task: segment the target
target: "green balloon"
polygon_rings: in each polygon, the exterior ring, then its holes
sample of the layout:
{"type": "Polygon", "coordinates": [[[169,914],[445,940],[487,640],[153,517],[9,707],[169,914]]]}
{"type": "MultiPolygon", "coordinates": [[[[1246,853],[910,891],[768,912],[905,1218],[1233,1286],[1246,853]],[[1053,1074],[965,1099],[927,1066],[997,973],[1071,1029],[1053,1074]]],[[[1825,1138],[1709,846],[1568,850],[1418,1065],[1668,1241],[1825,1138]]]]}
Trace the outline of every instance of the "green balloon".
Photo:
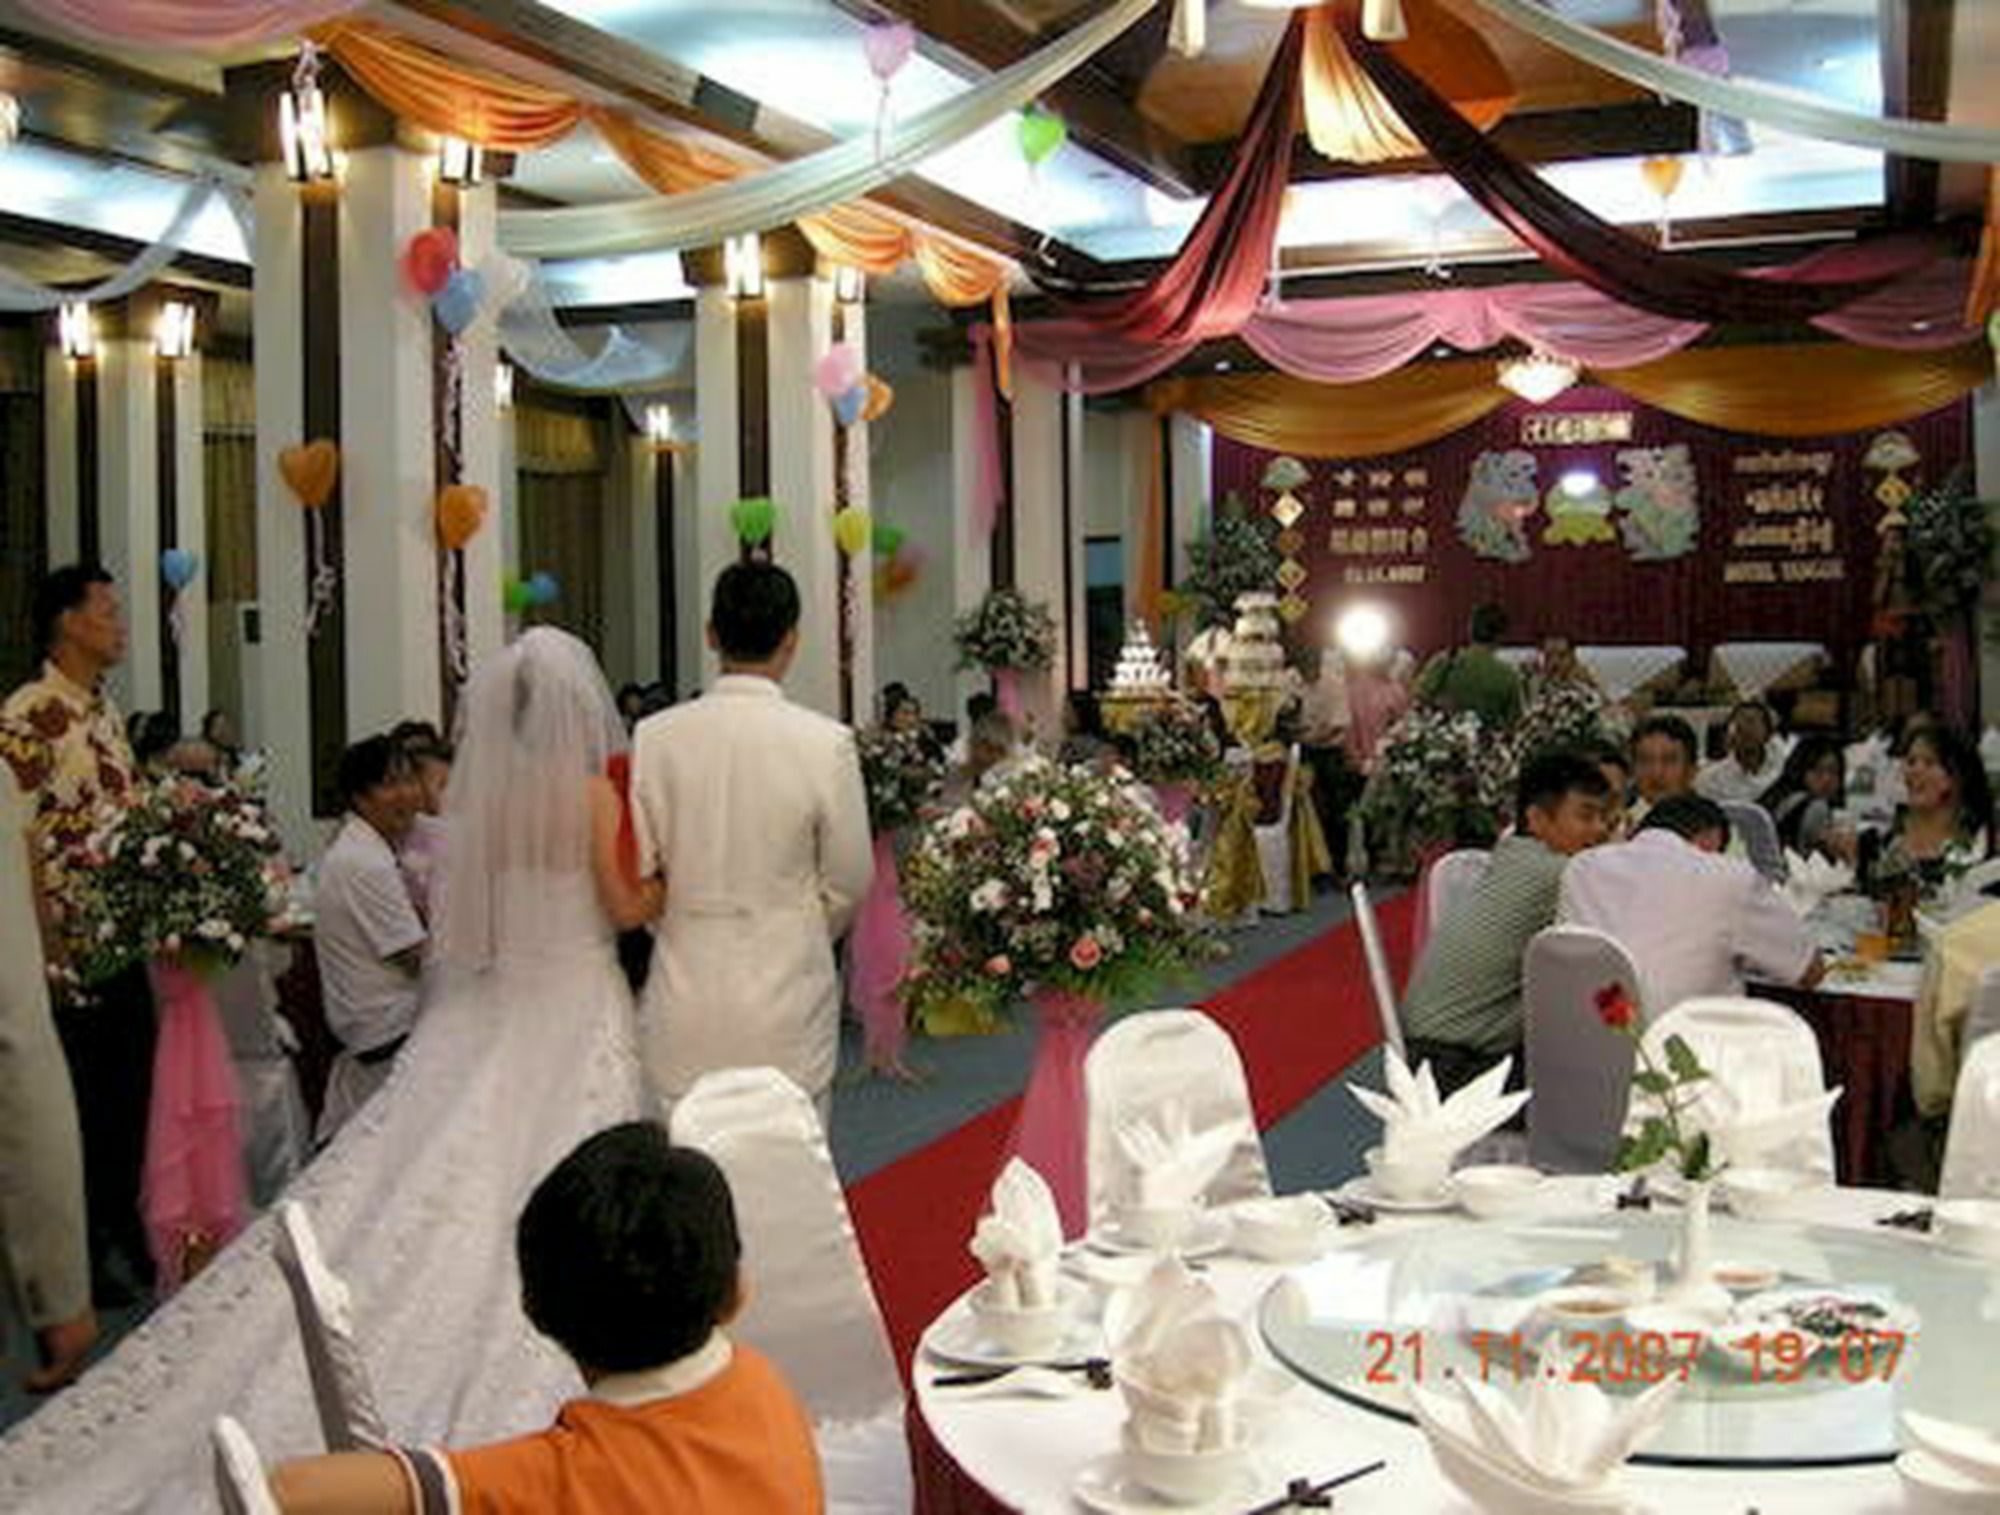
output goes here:
{"type": "Polygon", "coordinates": [[[1031,108],[1022,114],[1019,124],[1019,141],[1022,154],[1031,167],[1037,167],[1062,147],[1067,138],[1067,127],[1062,117],[1038,108],[1031,108]]]}
{"type": "Polygon", "coordinates": [[[528,585],[511,576],[503,581],[503,606],[507,612],[518,615],[530,607],[533,598],[532,591],[528,585]]]}
{"type": "Polygon", "coordinates": [[[752,547],[760,545],[769,539],[774,528],[776,514],[773,502],[767,497],[748,497],[736,501],[730,508],[731,525],[741,541],[752,547]]]}
{"type": "Polygon", "coordinates": [[[894,524],[878,520],[874,524],[872,535],[872,550],[878,557],[893,557],[906,538],[906,530],[894,524]]]}

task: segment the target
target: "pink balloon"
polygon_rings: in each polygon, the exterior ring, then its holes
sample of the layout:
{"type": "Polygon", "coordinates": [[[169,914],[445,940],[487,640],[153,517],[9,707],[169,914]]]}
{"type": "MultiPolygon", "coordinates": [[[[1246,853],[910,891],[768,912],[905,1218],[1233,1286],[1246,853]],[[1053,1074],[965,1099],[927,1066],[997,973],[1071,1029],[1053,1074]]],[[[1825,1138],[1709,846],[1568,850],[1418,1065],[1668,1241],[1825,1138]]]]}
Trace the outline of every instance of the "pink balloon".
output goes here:
{"type": "Polygon", "coordinates": [[[872,24],[865,30],[863,39],[864,49],[871,72],[885,84],[904,66],[913,51],[916,35],[914,25],[905,21],[872,24]]]}
{"type": "Polygon", "coordinates": [[[816,362],[814,373],[815,386],[822,396],[829,400],[833,400],[853,389],[862,379],[863,367],[861,358],[852,347],[844,343],[835,343],[816,362]]]}

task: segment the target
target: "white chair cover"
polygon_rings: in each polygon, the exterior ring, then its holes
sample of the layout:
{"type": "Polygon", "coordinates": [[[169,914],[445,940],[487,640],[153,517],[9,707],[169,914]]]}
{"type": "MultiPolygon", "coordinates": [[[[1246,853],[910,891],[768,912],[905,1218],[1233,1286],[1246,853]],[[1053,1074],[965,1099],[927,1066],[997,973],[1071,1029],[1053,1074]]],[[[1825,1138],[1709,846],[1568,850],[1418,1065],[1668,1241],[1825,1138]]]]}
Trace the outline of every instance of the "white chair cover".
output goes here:
{"type": "Polygon", "coordinates": [[[261,1459],[246,1430],[233,1417],[221,1416],[213,1425],[211,1436],[217,1496],[223,1515],[280,1515],[279,1508],[271,1492],[261,1459]]]}
{"type": "Polygon", "coordinates": [[[311,1152],[312,1130],[286,1040],[290,1030],[277,1014],[276,973],[280,948],[273,942],[258,942],[243,960],[219,977],[212,986],[213,1000],[227,1040],[242,1102],[242,1134],[253,1205],[260,1208],[270,1205],[306,1162],[311,1152]]]}
{"type": "Polygon", "coordinates": [[[913,1500],[903,1419],[903,1388],[842,1191],[813,1105],[798,1087],[772,1068],[738,1068],[701,1077],[670,1112],[673,1141],[706,1151],[730,1179],[743,1244],[747,1305],[731,1330],[773,1359],[812,1415],[825,1478],[829,1511],[905,1515],[913,1500]]]}
{"type": "Polygon", "coordinates": [[[1939,1186],[1940,1199],[1977,1198],[2000,1198],[2000,1036],[1990,1036],[1969,1046],[1956,1085],[1939,1186]]]}
{"type": "Polygon", "coordinates": [[[1773,819],[1759,804],[1737,801],[1722,801],[1721,807],[1729,820],[1733,831],[1742,841],[1745,855],[1759,874],[1781,886],[1786,881],[1789,870],[1773,819]]]}
{"type": "Polygon", "coordinates": [[[345,1282],[327,1266],[306,1210],[297,1201],[285,1201],[277,1207],[278,1231],[273,1254],[292,1296],[312,1389],[327,1449],[336,1452],[384,1448],[390,1441],[355,1333],[350,1292],[345,1282]]]}
{"type": "Polygon", "coordinates": [[[1117,1137],[1120,1123],[1142,1118],[1173,1100],[1183,1103],[1195,1133],[1233,1126],[1238,1136],[1227,1162],[1203,1195],[1206,1204],[1225,1204],[1271,1194],[1270,1182],[1242,1062],[1232,1039],[1213,1019],[1198,1010],[1174,1009],[1128,1014],[1097,1038],[1086,1057],[1087,1132],[1086,1155],[1090,1221],[1094,1227],[1134,1200],[1137,1176],[1117,1137]]]}
{"type": "Polygon", "coordinates": [[[1431,866],[1427,884],[1426,909],[1430,932],[1436,932],[1449,914],[1472,894],[1490,866],[1491,854],[1488,849],[1464,848],[1446,853],[1431,866]]]}
{"type": "Polygon", "coordinates": [[[1289,914],[1303,903],[1293,898],[1292,834],[1291,821],[1299,779],[1300,748],[1295,742],[1289,749],[1282,781],[1280,809],[1277,820],[1273,824],[1253,826],[1253,831],[1265,885],[1264,913],[1289,914]]]}
{"type": "Polygon", "coordinates": [[[1366,885],[1357,881],[1349,889],[1355,920],[1361,937],[1372,990],[1383,1032],[1384,1043],[1401,1057],[1405,1051],[1405,1041],[1400,1023],[1396,993],[1378,923],[1366,885]]]}
{"type": "Polygon", "coordinates": [[[1961,1064],[1968,1058],[1974,1045],[1986,1037],[2000,1034],[2000,966],[1986,968],[1981,974],[1969,1007],[1961,1041],[1961,1064]]]}
{"type": "Polygon", "coordinates": [[[1586,927],[1559,925],[1542,930],[1531,940],[1522,962],[1527,1085],[1535,1094],[1527,1109],[1530,1162],[1548,1172],[1603,1173],[1615,1155],[1627,1110],[1634,1057],[1631,1038],[1604,1025],[1595,1002],[1598,991],[1616,982],[1637,1006],[1641,1001],[1637,970],[1622,945],[1608,934],[1586,927]]]}
{"type": "MultiPolygon", "coordinates": [[[[1664,1015],[1650,1020],[1644,1037],[1649,1052],[1663,1068],[1665,1038],[1676,1033],[1691,1047],[1716,1084],[1729,1092],[1743,1113],[1751,1117],[1821,1095],[1826,1088],[1817,1037],[1803,1019],[1787,1006],[1752,998],[1701,997],[1685,1000],[1664,1015]]],[[[1831,1181],[1835,1168],[1830,1116],[1813,1132],[1758,1155],[1759,1163],[1807,1169],[1831,1181]]],[[[1699,1098],[1688,1113],[1697,1129],[1709,1122],[1699,1098]]],[[[1635,1097],[1633,1107],[1636,1115],[1641,1098],[1635,1097]]]]}

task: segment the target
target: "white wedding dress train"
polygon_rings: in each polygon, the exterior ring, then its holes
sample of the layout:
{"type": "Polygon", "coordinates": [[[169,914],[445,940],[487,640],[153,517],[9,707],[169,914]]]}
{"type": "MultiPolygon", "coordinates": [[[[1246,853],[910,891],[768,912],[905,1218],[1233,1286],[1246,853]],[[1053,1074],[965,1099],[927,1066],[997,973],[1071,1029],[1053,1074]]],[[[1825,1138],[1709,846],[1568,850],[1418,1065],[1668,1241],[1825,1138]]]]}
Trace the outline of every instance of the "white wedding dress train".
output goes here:
{"type": "MultiPolygon", "coordinates": [[[[505,903],[496,959],[487,972],[445,980],[431,995],[392,1078],[285,1192],[308,1209],[330,1264],[353,1289],[357,1333],[390,1434],[399,1442],[474,1444],[540,1428],[583,1386],[567,1359],[531,1329],[520,1309],[513,1226],[539,1178],[586,1136],[643,1111],[631,998],[587,875],[512,876],[494,890],[505,903]]],[[[71,1388],[0,1439],[0,1509],[15,1515],[184,1515],[215,1510],[208,1431],[218,1415],[234,1415],[270,1462],[324,1450],[289,1296],[271,1255],[274,1227],[266,1214],[71,1388]]]]}

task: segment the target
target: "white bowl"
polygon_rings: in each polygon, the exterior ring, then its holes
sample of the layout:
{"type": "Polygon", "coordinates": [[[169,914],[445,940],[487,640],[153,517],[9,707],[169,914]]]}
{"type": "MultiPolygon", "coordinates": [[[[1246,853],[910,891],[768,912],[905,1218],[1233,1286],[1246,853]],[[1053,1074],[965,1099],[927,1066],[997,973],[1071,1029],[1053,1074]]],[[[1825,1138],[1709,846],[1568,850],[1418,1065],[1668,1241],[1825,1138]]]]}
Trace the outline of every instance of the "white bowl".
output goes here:
{"type": "Polygon", "coordinates": [[[1896,1470],[1902,1481],[1908,1503],[1914,1510],[1954,1515],[1989,1515],[2000,1506],[2000,1485],[1973,1479],[1926,1451],[1914,1449],[1903,1452],[1895,1461],[1896,1470]]]}
{"type": "Polygon", "coordinates": [[[1631,1294],[1617,1289],[1595,1285],[1572,1285],[1549,1290],[1534,1299],[1535,1314],[1545,1323],[1569,1330],[1602,1332],[1622,1320],[1636,1301],[1631,1294]]]}
{"type": "Polygon", "coordinates": [[[1793,1218],[1800,1208],[1800,1202],[1827,1188],[1827,1180],[1807,1170],[1770,1167],[1750,1167],[1725,1171],[1721,1180],[1725,1196],[1733,1214],[1740,1218],[1755,1221],[1775,1221],[1793,1218]]]}
{"type": "Polygon", "coordinates": [[[1251,1456],[1248,1445],[1214,1451],[1194,1452],[1161,1451],[1144,1445],[1128,1419],[1122,1433],[1122,1453],[1131,1478],[1171,1502],[1194,1505],[1215,1501],[1238,1484],[1251,1456]]]}
{"type": "Polygon", "coordinates": [[[1742,1259],[1731,1259],[1713,1264],[1710,1271],[1711,1281],[1734,1294],[1754,1294],[1769,1290],[1776,1286],[1781,1275],[1779,1270],[1771,1265],[1742,1259]]]}
{"type": "Polygon", "coordinates": [[[1198,1205],[1183,1204],[1172,1206],[1128,1206],[1118,1211],[1117,1222],[1120,1235],[1134,1244],[1156,1250],[1169,1249],[1184,1241],[1198,1223],[1203,1212],[1198,1205]]]}
{"type": "Polygon", "coordinates": [[[1388,1199],[1403,1201],[1420,1201],[1438,1196],[1444,1191],[1449,1174],[1449,1156],[1442,1154],[1400,1158],[1393,1162],[1387,1159],[1384,1149],[1378,1146],[1366,1150],[1365,1160],[1375,1186],[1388,1199]]]}
{"type": "Polygon", "coordinates": [[[1933,1210],[1932,1233],[1941,1246],[1953,1251],[2000,1261],[2000,1199],[1956,1199],[1938,1203],[1933,1210]]]}
{"type": "Polygon", "coordinates": [[[1323,1248],[1336,1222],[1324,1202],[1313,1195],[1247,1201],[1232,1209],[1236,1245],[1247,1255],[1261,1260],[1277,1262],[1296,1261],[1314,1256],[1323,1248]]]}
{"type": "Polygon", "coordinates": [[[1536,1204],[1546,1185],[1545,1176],[1535,1169],[1524,1165],[1493,1164],[1468,1166],[1451,1174],[1451,1185],[1460,1204],[1475,1217],[1489,1219],[1519,1215],[1536,1204]]]}
{"type": "Polygon", "coordinates": [[[1070,1302],[1027,1308],[998,1305],[991,1298],[989,1281],[977,1287],[969,1297],[968,1304],[980,1338],[1010,1354],[1023,1357],[1032,1357],[1053,1351],[1061,1342],[1071,1318],[1070,1302]]]}

